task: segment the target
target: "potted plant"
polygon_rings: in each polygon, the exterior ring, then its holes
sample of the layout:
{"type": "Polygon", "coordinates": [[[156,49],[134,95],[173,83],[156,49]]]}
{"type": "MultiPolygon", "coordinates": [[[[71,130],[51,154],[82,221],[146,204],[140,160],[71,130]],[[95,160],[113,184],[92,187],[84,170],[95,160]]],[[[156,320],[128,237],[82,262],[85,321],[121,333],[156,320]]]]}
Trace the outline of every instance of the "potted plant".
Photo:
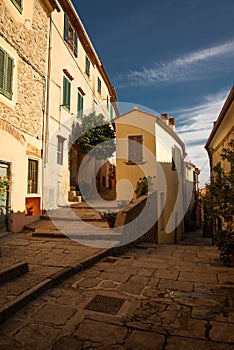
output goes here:
{"type": "Polygon", "coordinates": [[[33,211],[34,207],[31,205],[32,206],[26,207],[27,213],[27,215],[33,215],[33,211]]]}
{"type": "Polygon", "coordinates": [[[109,212],[104,212],[100,213],[101,217],[107,222],[110,228],[113,228],[114,226],[114,225],[116,218],[117,213],[115,212],[107,211],[109,212]]]}

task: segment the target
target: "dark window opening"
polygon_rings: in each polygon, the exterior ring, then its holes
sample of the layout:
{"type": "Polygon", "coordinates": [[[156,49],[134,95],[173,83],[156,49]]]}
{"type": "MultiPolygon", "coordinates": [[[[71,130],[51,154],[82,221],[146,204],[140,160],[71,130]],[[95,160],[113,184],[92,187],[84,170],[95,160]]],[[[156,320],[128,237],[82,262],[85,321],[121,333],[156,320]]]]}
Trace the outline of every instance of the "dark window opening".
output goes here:
{"type": "Polygon", "coordinates": [[[28,193],[38,193],[38,161],[29,159],[28,162],[28,193]]]}

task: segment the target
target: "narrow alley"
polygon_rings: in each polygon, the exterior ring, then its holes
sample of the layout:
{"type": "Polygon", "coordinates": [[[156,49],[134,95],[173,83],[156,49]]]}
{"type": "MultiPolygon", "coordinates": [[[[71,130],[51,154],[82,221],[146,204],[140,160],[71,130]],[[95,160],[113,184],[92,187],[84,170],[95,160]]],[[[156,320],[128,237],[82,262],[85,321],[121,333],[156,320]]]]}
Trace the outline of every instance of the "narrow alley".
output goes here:
{"type": "MultiPolygon", "coordinates": [[[[187,235],[186,241],[176,245],[141,244],[130,249],[122,256],[105,256],[94,264],[53,287],[16,313],[0,327],[0,349],[44,349],[58,350],[81,349],[143,349],[176,350],[180,349],[203,350],[232,350],[234,345],[233,297],[234,293],[234,270],[221,265],[217,248],[212,246],[209,238],[203,238],[200,232],[196,231],[187,235]]],[[[60,239],[50,239],[43,243],[45,247],[57,243],[60,239]]],[[[43,238],[34,238],[34,245],[39,245],[43,238]]],[[[64,239],[64,249],[68,249],[69,240],[64,239]]],[[[75,249],[73,241],[73,259],[75,249]]],[[[21,245],[24,239],[21,235],[21,245]]],[[[48,255],[45,260],[50,260],[48,255]]]]}

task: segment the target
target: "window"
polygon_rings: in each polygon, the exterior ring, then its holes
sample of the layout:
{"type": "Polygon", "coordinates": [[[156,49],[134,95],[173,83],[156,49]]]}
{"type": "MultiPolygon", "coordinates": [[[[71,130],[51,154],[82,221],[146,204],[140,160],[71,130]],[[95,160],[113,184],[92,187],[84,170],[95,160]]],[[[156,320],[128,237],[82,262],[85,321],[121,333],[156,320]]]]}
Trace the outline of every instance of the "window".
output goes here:
{"type": "Polygon", "coordinates": [[[161,192],[160,195],[160,202],[161,218],[161,230],[162,232],[165,228],[165,196],[164,192],[161,192]]]}
{"type": "Polygon", "coordinates": [[[141,135],[137,135],[133,136],[129,136],[128,139],[128,162],[134,164],[143,162],[143,136],[141,135]]]}
{"type": "Polygon", "coordinates": [[[176,171],[175,154],[175,149],[176,148],[172,147],[172,171],[176,171]]]}
{"type": "Polygon", "coordinates": [[[78,57],[78,38],[77,33],[73,28],[70,23],[69,18],[66,13],[65,15],[64,13],[64,39],[68,44],[73,51],[75,57],[78,57]]]}
{"type": "Polygon", "coordinates": [[[57,164],[58,164],[62,165],[63,163],[63,154],[64,144],[65,138],[61,136],[58,135],[57,138],[58,138],[57,149],[57,164]]]}
{"type": "Polygon", "coordinates": [[[107,94],[107,110],[109,110],[109,96],[107,94]]]}
{"type": "Polygon", "coordinates": [[[114,117],[114,113],[112,105],[110,105],[110,119],[111,121],[114,117]]]}
{"type": "Polygon", "coordinates": [[[28,193],[38,193],[38,161],[30,159],[28,161],[28,193]]]}
{"type": "Polygon", "coordinates": [[[63,104],[70,112],[70,103],[71,87],[71,83],[68,79],[67,77],[63,76],[63,104]]]}
{"type": "Polygon", "coordinates": [[[13,58],[10,57],[7,52],[5,52],[0,46],[0,93],[7,97],[7,98],[12,99],[12,94],[13,94],[12,90],[13,72],[14,62],[13,58]]]}
{"type": "Polygon", "coordinates": [[[78,92],[78,96],[77,107],[77,114],[79,118],[82,118],[83,116],[83,97],[80,92],[78,92]]]}
{"type": "Polygon", "coordinates": [[[23,1],[24,0],[11,0],[11,1],[21,14],[23,10],[23,3],[22,5],[23,1]]]}
{"type": "Polygon", "coordinates": [[[97,83],[97,90],[101,95],[101,81],[99,77],[98,76],[97,83]]]}
{"type": "Polygon", "coordinates": [[[86,55],[86,59],[85,72],[89,77],[90,75],[90,61],[88,57],[86,55]]]}

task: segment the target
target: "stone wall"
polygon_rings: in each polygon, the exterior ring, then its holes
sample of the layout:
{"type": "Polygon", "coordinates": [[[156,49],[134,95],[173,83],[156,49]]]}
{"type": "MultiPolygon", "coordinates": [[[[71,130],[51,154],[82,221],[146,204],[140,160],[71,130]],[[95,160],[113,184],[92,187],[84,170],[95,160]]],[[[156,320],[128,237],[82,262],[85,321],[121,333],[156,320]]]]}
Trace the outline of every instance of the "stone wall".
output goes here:
{"type": "Polygon", "coordinates": [[[123,210],[117,213],[115,227],[123,226],[123,237],[126,237],[126,241],[129,241],[134,243],[139,242],[147,242],[158,243],[158,236],[157,213],[157,203],[156,192],[153,192],[148,195],[143,196],[131,203],[123,210]],[[140,218],[140,220],[136,220],[142,212],[144,209],[144,214],[140,218]],[[140,235],[138,234],[143,233],[140,235]],[[153,223],[153,225],[150,224],[153,223]]]}
{"type": "Polygon", "coordinates": [[[0,35],[3,39],[14,51],[17,57],[17,63],[14,68],[18,73],[13,75],[18,77],[16,81],[13,80],[13,95],[14,104],[12,108],[6,104],[0,103],[0,114],[1,118],[6,120],[18,129],[31,135],[38,138],[42,138],[43,108],[44,104],[45,82],[47,54],[48,28],[48,17],[46,12],[39,0],[34,0],[32,8],[31,27],[26,27],[24,23],[19,22],[13,18],[11,13],[1,0],[0,5],[0,35]]]}

